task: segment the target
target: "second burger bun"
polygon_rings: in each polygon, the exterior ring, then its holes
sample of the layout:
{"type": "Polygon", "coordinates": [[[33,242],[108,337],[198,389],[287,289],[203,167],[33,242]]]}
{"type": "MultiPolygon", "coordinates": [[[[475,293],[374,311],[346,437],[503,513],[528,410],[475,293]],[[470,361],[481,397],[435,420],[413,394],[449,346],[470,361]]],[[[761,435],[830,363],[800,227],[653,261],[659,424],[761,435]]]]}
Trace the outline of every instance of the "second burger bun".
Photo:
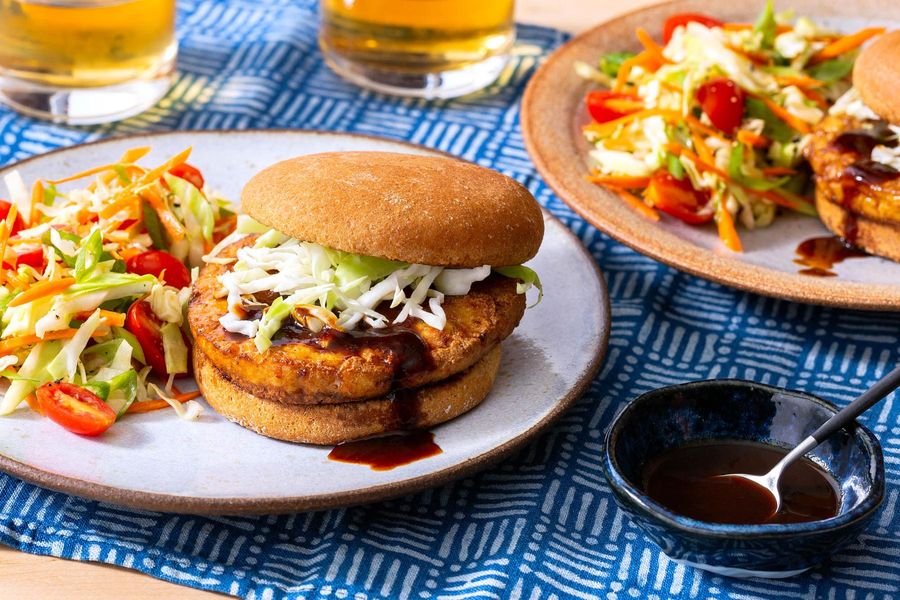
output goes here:
{"type": "Polygon", "coordinates": [[[523,264],[537,253],[544,231],[542,211],[530,192],[513,179],[486,168],[451,158],[384,152],[332,152],[302,156],[279,162],[259,172],[244,186],[241,197],[242,211],[263,224],[293,238],[347,252],[433,266],[467,268],[489,265],[497,267],[523,264]]]}
{"type": "Polygon", "coordinates": [[[900,65],[900,30],[883,34],[861,52],[854,65],[853,74],[853,85],[857,88],[864,103],[880,116],[891,124],[900,125],[900,65]]]}

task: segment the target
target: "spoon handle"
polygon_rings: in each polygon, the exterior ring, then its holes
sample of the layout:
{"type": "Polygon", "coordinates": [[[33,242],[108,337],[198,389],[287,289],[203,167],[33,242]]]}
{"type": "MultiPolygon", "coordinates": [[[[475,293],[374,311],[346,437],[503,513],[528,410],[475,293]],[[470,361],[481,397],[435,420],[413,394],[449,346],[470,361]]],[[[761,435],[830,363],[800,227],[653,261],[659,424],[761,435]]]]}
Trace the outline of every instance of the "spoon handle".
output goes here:
{"type": "Polygon", "coordinates": [[[828,420],[811,435],[817,442],[822,442],[838,430],[854,421],[854,419],[900,386],[900,366],[897,366],[865,392],[828,420]]]}

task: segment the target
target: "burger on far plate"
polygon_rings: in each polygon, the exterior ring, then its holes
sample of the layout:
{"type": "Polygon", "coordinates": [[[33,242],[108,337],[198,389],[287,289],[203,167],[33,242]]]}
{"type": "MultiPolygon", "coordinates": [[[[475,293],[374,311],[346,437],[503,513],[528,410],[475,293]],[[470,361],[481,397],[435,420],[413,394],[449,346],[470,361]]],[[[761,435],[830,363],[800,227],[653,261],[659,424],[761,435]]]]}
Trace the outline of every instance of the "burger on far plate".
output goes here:
{"type": "Polygon", "coordinates": [[[883,34],[861,52],[854,65],[853,87],[836,102],[825,119],[815,129],[806,153],[816,175],[816,203],[819,216],[829,229],[848,243],[874,254],[900,261],[900,107],[900,30],[883,34]]]}
{"type": "Polygon", "coordinates": [[[544,234],[543,214],[531,194],[514,180],[490,170],[454,159],[379,152],[351,152],[308,155],[280,162],[255,175],[242,190],[239,230],[212,250],[194,288],[189,307],[189,323],[195,339],[194,362],[195,376],[207,402],[225,417],[266,436],[295,442],[333,444],[400,430],[427,428],[451,419],[475,407],[489,394],[500,363],[500,343],[516,328],[526,308],[526,291],[540,284],[535,272],[521,265],[536,254],[544,234]]]}

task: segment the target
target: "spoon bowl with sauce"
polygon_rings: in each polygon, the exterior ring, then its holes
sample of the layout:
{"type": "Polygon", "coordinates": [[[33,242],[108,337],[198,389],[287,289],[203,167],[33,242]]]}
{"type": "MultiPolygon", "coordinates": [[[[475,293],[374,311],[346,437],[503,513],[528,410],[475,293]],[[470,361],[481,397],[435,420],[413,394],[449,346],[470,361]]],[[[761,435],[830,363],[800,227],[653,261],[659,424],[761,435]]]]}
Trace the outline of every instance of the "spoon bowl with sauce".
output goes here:
{"type": "Polygon", "coordinates": [[[884,497],[884,470],[882,454],[876,437],[865,427],[854,423],[837,431],[814,450],[787,468],[780,489],[784,505],[776,512],[773,496],[734,478],[719,476],[737,473],[765,473],[838,411],[834,405],[811,395],[740,380],[710,380],[662,388],[640,396],[621,411],[609,430],[603,463],[605,473],[620,507],[666,554],[677,561],[723,575],[743,577],[790,577],[818,564],[855,537],[876,512],[884,497]]]}

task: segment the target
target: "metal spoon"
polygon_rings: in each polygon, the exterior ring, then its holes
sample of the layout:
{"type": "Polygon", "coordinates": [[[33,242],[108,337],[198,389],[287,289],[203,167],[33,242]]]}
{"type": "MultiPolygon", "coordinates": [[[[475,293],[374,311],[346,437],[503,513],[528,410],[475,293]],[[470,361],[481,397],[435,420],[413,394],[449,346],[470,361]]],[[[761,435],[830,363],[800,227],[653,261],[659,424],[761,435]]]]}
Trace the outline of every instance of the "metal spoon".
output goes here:
{"type": "Polygon", "coordinates": [[[726,474],[718,477],[739,478],[747,480],[767,490],[773,497],[775,501],[775,508],[772,514],[777,514],[782,507],[782,499],[778,487],[780,478],[786,468],[799,458],[812,450],[837,431],[852,422],[860,415],[900,386],[900,366],[897,366],[865,392],[828,420],[784,457],[767,473],[763,475],[737,474],[726,474]]]}

